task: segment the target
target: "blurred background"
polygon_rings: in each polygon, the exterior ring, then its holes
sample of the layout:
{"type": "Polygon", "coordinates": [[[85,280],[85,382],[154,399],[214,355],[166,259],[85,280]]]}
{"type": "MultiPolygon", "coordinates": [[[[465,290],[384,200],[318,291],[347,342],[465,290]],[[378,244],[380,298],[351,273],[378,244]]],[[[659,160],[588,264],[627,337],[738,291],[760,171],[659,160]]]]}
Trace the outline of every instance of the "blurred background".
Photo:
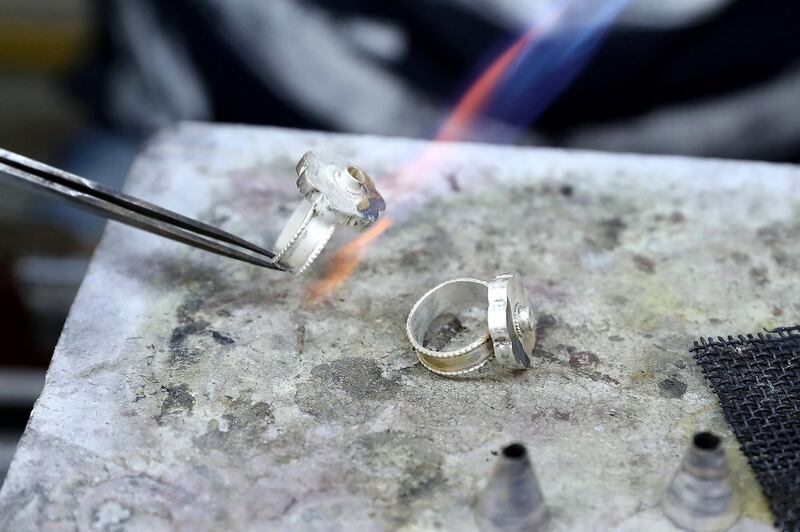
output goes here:
{"type": "MultiPolygon", "coordinates": [[[[461,94],[489,63],[558,1],[549,0],[399,0],[380,2],[361,0],[0,0],[0,146],[119,189],[140,146],[154,131],[181,120],[235,122],[362,133],[431,137],[461,94]]],[[[609,4],[621,13],[595,29],[582,57],[574,57],[574,72],[534,106],[511,98],[504,106],[489,109],[468,137],[476,140],[608,150],[797,162],[800,158],[800,4],[789,0],[593,0],[574,0],[598,9],[609,4]]],[[[43,380],[49,359],[104,222],[56,201],[18,188],[0,177],[0,439],[0,483],[43,380]]],[[[532,73],[547,56],[547,42],[525,64],[532,73]]],[[[523,91],[530,104],[537,94],[523,91]]],[[[549,86],[545,75],[537,89],[549,86]]]]}

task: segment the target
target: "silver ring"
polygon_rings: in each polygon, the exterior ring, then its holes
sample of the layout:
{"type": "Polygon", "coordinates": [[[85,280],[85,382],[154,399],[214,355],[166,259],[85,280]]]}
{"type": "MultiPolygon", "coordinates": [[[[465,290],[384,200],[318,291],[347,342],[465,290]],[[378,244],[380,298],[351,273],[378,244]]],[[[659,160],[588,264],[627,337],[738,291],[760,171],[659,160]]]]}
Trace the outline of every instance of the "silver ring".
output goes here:
{"type": "Polygon", "coordinates": [[[385,208],[385,202],[376,189],[372,179],[358,167],[342,162],[323,161],[314,152],[306,152],[297,165],[297,186],[303,198],[274,243],[277,251],[274,261],[296,275],[303,273],[318,257],[331,237],[337,225],[346,225],[361,230],[368,228],[378,219],[385,208]]]}
{"type": "Polygon", "coordinates": [[[484,366],[493,354],[500,365],[514,369],[526,369],[530,367],[532,354],[536,342],[535,321],[528,293],[518,273],[502,273],[488,283],[480,280],[464,278],[447,281],[433,288],[420,298],[410,311],[406,325],[407,335],[421,363],[428,369],[438,374],[449,376],[461,375],[475,371],[484,366]],[[450,310],[476,304],[486,307],[486,330],[468,345],[453,351],[435,351],[423,346],[425,335],[435,319],[450,310]]]}
{"type": "Polygon", "coordinates": [[[493,350],[488,328],[477,338],[465,347],[452,351],[435,351],[425,348],[423,344],[425,335],[434,320],[449,310],[473,304],[485,305],[488,297],[488,283],[474,279],[462,278],[444,282],[429,291],[414,305],[409,314],[406,327],[408,337],[414,348],[421,363],[428,369],[438,374],[453,376],[475,371],[484,365],[492,354],[493,350]]]}

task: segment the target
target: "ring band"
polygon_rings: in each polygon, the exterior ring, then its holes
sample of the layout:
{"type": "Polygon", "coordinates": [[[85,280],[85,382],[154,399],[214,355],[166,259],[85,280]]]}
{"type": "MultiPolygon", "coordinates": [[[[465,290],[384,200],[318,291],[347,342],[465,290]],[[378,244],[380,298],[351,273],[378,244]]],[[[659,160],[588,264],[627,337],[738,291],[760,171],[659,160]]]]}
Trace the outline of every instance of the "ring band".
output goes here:
{"type": "Polygon", "coordinates": [[[322,219],[316,209],[316,205],[303,198],[275,242],[275,246],[278,251],[274,260],[288,271],[298,275],[304,272],[316,259],[331,237],[335,229],[334,225],[322,219]]]}
{"type": "Polygon", "coordinates": [[[434,320],[450,309],[467,305],[480,304],[483,308],[487,303],[489,286],[486,282],[474,279],[462,278],[444,282],[427,292],[414,306],[409,314],[406,326],[408,337],[414,348],[420,361],[426,368],[435,373],[450,376],[459,375],[474,371],[486,364],[493,353],[493,344],[487,327],[481,336],[466,346],[454,351],[433,351],[423,346],[425,336],[434,320]]]}

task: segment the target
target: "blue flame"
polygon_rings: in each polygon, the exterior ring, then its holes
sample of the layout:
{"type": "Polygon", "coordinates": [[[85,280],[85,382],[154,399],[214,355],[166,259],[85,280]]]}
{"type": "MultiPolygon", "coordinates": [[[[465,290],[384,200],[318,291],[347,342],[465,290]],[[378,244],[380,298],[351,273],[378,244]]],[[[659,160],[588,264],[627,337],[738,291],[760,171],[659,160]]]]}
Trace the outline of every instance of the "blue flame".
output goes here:
{"type": "Polygon", "coordinates": [[[557,21],[546,30],[543,35],[531,38],[514,63],[504,75],[483,113],[485,117],[501,122],[507,127],[503,132],[491,131],[492,138],[482,140],[510,142],[541,115],[548,107],[569,85],[588,64],[609,30],[613,21],[628,4],[630,0],[577,0],[570,2],[553,2],[553,10],[562,10],[557,21]]]}

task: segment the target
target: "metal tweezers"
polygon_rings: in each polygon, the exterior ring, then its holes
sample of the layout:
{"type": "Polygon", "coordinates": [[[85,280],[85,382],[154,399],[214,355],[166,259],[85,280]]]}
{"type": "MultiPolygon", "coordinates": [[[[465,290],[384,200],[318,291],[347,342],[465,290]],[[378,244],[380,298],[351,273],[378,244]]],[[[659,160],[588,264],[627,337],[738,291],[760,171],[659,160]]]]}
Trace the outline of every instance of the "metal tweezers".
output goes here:
{"type": "Polygon", "coordinates": [[[97,183],[0,148],[0,170],[18,179],[22,184],[34,189],[50,193],[72,202],[83,208],[110,219],[220,255],[269,269],[284,271],[283,267],[273,261],[274,253],[233,235],[206,224],[164,209],[149,203],[105,187],[97,183]]]}

